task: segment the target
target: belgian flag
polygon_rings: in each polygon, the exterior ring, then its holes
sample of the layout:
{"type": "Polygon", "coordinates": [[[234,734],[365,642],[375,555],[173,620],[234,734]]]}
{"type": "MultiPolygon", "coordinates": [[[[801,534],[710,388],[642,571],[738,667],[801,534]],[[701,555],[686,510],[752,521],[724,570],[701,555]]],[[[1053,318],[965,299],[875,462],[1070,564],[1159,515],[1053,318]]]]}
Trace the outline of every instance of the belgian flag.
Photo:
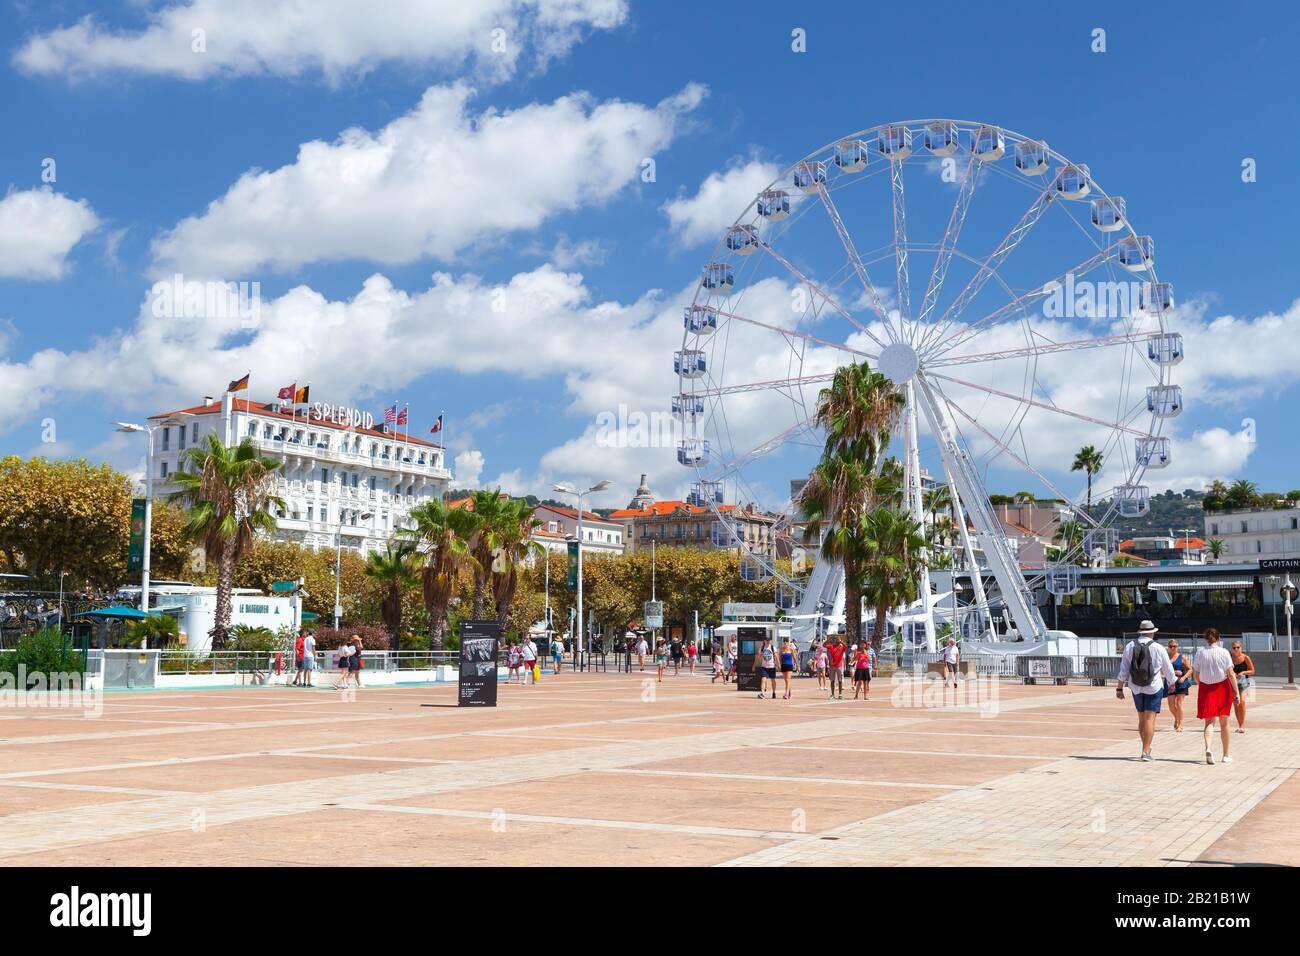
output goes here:
{"type": "Polygon", "coordinates": [[[305,404],[309,403],[309,398],[310,384],[297,389],[294,399],[294,404],[305,404]]]}

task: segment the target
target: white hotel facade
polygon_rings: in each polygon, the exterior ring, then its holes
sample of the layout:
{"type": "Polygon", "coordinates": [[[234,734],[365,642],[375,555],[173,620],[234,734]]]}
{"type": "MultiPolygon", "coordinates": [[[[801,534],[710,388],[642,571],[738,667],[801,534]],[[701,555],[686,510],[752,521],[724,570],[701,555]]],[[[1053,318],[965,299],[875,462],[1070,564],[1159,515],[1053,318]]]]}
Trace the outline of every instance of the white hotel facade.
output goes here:
{"type": "Polygon", "coordinates": [[[365,555],[383,549],[398,529],[407,525],[411,508],[444,495],[451,479],[441,445],[376,425],[372,414],[319,402],[291,407],[288,403],[249,401],[227,393],[222,399],[149,418],[155,428],[150,472],[155,497],[161,498],[178,488],[168,480],[182,465],[185,452],[215,432],[228,445],[249,437],[262,455],[281,461],[277,493],[286,505],[278,515],[276,537],[314,549],[334,548],[341,535],[342,547],[365,555]]]}

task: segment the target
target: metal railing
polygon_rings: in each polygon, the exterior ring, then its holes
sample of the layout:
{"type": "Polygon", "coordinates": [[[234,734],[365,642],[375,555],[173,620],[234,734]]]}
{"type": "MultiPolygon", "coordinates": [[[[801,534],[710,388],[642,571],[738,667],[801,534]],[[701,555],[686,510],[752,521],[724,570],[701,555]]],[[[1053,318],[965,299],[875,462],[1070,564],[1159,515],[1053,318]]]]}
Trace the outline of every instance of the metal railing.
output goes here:
{"type": "MultiPolygon", "coordinates": [[[[282,671],[292,671],[296,665],[292,652],[266,651],[214,651],[202,655],[178,649],[168,649],[160,652],[160,674],[229,674],[234,675],[274,671],[278,665],[282,671]]],[[[388,672],[427,670],[439,666],[458,667],[458,653],[453,651],[378,651],[362,651],[363,670],[388,672]]],[[[326,649],[315,652],[317,671],[337,671],[338,651],[326,649]]]]}

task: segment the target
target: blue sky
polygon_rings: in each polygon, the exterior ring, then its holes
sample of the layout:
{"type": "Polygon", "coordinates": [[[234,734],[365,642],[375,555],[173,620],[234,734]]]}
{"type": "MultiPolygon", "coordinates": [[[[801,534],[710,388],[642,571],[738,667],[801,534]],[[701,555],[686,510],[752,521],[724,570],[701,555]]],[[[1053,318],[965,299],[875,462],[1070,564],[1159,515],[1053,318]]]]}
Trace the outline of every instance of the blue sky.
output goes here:
{"type": "MultiPolygon", "coordinates": [[[[282,383],[311,380],[316,397],[378,408],[398,398],[424,429],[444,408],[459,479],[542,493],[557,479],[613,478],[608,506],[622,505],[643,470],[662,498],[680,493],[690,478],[668,448],[606,448],[595,433],[600,413],[662,410],[674,388],[670,353],[681,346],[680,315],[713,242],[753,197],[753,183],[848,132],[906,118],[942,116],[991,122],[1045,140],[1128,201],[1132,222],[1157,239],[1159,278],[1175,284],[1190,355],[1174,379],[1186,384],[1188,411],[1175,422],[1176,465],[1148,480],[1154,489],[1243,476],[1280,491],[1300,484],[1290,430],[1300,349],[1294,168],[1300,136],[1294,116],[1300,14],[1280,4],[1149,4],[1064,14],[1059,9],[955,3],[874,9],[828,4],[795,11],[780,3],[621,3],[616,0],[484,0],[480,16],[451,3],[369,3],[364,24],[348,3],[314,4],[311,23],[295,22],[283,3],[7,3],[0,10],[8,46],[0,81],[7,138],[0,165],[11,208],[0,278],[0,453],[86,456],[136,468],[140,449],[108,423],[194,402],[251,368],[254,398],[270,398],[282,383]],[[150,320],[146,297],[156,277],[173,274],[260,283],[263,306],[256,330],[190,318],[165,328],[150,320]],[[206,52],[187,50],[194,27],[205,29],[206,52]],[[1257,182],[1242,182],[1242,159],[1256,160],[1257,182]],[[806,30],[806,53],[790,49],[794,29],[806,30]],[[1106,52],[1092,52],[1094,28],[1105,29],[1106,52]],[[41,182],[44,159],[56,160],[55,182],[41,182]],[[504,313],[492,309],[496,289],[508,289],[504,313]],[[641,159],[654,158],[654,181],[643,181],[641,159]],[[505,53],[492,50],[493,29],[504,29],[505,53]]],[[[745,488],[771,505],[806,465],[796,451],[753,467],[745,488]]],[[[1044,474],[1071,495],[1080,491],[1047,424],[1023,434],[1044,474]]],[[[990,464],[990,490],[1035,487],[1003,459],[990,464]]],[[[810,271],[831,274],[826,247],[811,243],[796,251],[810,271]]],[[[1028,262],[1061,263],[1045,236],[1028,262]]],[[[1079,374],[1109,376],[1103,363],[1079,374]]]]}

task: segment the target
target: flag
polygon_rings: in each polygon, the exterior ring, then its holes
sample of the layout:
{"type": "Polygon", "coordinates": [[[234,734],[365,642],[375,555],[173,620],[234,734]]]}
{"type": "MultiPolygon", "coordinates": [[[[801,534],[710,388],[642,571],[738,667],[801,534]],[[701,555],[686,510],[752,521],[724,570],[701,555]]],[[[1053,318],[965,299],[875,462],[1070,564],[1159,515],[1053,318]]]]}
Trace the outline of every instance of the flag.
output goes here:
{"type": "Polygon", "coordinates": [[[279,391],[277,396],[280,401],[293,401],[297,390],[296,383],[288,386],[282,387],[279,391]]]}
{"type": "Polygon", "coordinates": [[[392,406],[385,409],[385,424],[391,424],[395,422],[397,415],[397,403],[395,402],[392,406]]]}
{"type": "Polygon", "coordinates": [[[226,392],[235,392],[248,389],[249,385],[249,381],[251,373],[246,373],[243,377],[229,382],[226,392]]]}
{"type": "Polygon", "coordinates": [[[310,384],[296,390],[293,400],[295,404],[307,404],[309,401],[310,384]]]}
{"type": "Polygon", "coordinates": [[[396,419],[396,425],[400,426],[408,424],[409,404],[402,409],[402,410],[398,415],[396,419]]]}
{"type": "Polygon", "coordinates": [[[437,420],[431,429],[430,433],[434,434],[438,433],[442,430],[444,414],[440,414],[437,420]]]}

